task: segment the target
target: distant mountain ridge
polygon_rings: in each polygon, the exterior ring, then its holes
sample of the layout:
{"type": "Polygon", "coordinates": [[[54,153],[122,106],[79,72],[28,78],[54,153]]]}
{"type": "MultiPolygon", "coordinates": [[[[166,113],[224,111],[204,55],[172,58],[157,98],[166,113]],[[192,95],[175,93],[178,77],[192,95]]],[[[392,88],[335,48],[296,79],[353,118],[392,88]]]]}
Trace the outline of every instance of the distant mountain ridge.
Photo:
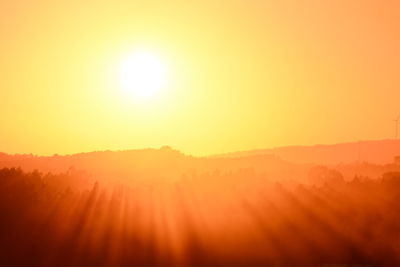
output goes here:
{"type": "Polygon", "coordinates": [[[327,164],[331,165],[340,164],[348,164],[366,162],[374,164],[386,164],[393,163],[394,157],[400,156],[400,140],[389,139],[387,140],[373,140],[332,144],[321,144],[306,146],[299,145],[241,151],[227,153],[201,157],[193,156],[185,154],[180,151],[167,146],[156,148],[132,149],[111,151],[111,150],[87,152],[66,155],[40,156],[29,154],[16,154],[14,155],[0,152],[0,162],[19,161],[24,161],[29,159],[58,161],[57,159],[73,163],[76,161],[84,161],[94,158],[111,161],[123,158],[127,158],[140,162],[157,159],[163,161],[167,159],[173,159],[173,161],[190,160],[190,161],[224,159],[230,160],[233,158],[251,158],[253,159],[261,157],[289,163],[304,164],[327,164]]]}
{"type": "Polygon", "coordinates": [[[184,154],[177,150],[165,146],[158,149],[151,148],[147,149],[116,151],[100,151],[67,155],[40,156],[28,155],[10,155],[4,154],[0,155],[0,168],[5,167],[20,167],[24,170],[28,171],[39,170],[43,172],[59,173],[64,172],[70,169],[86,171],[95,176],[100,176],[112,179],[122,178],[127,179],[131,177],[151,179],[169,178],[171,180],[178,179],[184,175],[195,175],[203,173],[226,172],[233,172],[251,169],[260,173],[268,173],[274,177],[289,176],[288,172],[292,174],[294,169],[301,169],[302,173],[305,174],[305,168],[292,164],[272,155],[256,155],[252,156],[235,158],[223,157],[219,158],[203,157],[195,157],[184,154]]]}
{"type": "Polygon", "coordinates": [[[246,151],[242,151],[224,154],[216,155],[213,157],[242,157],[267,154],[274,155],[284,160],[289,162],[302,164],[306,163],[327,164],[333,165],[342,163],[345,164],[361,162],[366,162],[376,164],[385,164],[392,163],[395,156],[400,156],[400,140],[387,139],[389,140],[374,140],[326,145],[300,146],[291,146],[279,147],[268,149],[259,149],[246,151]]]}
{"type": "MultiPolygon", "coordinates": [[[[383,165],[392,163],[395,156],[400,155],[400,140],[379,140],[377,141],[367,141],[329,145],[301,146],[293,146],[237,152],[214,156],[204,157],[197,157],[186,155],[179,151],[166,146],[157,149],[153,148],[121,151],[99,151],[67,155],[37,156],[29,154],[21,155],[10,155],[0,152],[0,168],[7,167],[19,167],[27,171],[38,170],[42,172],[61,173],[71,170],[85,171],[92,176],[110,180],[129,180],[134,177],[136,181],[152,181],[165,180],[174,181],[185,176],[195,177],[200,174],[229,173],[248,171],[261,175],[266,175],[272,179],[283,181],[287,179],[305,179],[308,175],[310,169],[318,165],[329,165],[343,172],[346,177],[352,177],[356,174],[373,177],[378,177],[384,172],[389,170],[383,165]],[[366,166],[362,162],[368,162],[370,166],[366,166]]],[[[391,164],[393,169],[400,164],[391,164]]]]}

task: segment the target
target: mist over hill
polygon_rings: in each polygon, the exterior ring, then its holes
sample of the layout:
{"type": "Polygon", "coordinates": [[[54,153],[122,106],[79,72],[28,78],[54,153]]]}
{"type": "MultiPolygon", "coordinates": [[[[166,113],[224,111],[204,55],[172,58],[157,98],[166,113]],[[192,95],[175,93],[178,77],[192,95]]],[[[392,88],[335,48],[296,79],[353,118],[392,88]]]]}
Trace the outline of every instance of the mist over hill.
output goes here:
{"type": "Polygon", "coordinates": [[[3,154],[0,158],[0,167],[19,167],[27,171],[39,170],[44,172],[61,173],[69,169],[82,170],[87,172],[94,176],[113,181],[126,181],[131,179],[147,181],[160,180],[176,181],[184,176],[191,176],[205,173],[224,172],[232,172],[249,169],[260,174],[267,174],[275,179],[283,179],[288,176],[295,175],[305,177],[307,168],[301,165],[293,164],[285,161],[273,155],[257,155],[233,158],[229,157],[195,157],[186,155],[169,147],[163,147],[159,149],[148,149],[117,151],[103,151],[75,154],[62,156],[56,155],[52,156],[12,155],[3,154]]]}
{"type": "Polygon", "coordinates": [[[306,163],[327,164],[331,165],[338,164],[347,164],[359,162],[366,162],[374,164],[388,164],[393,162],[394,157],[400,155],[400,140],[387,140],[375,140],[343,143],[327,145],[301,146],[291,146],[279,147],[268,149],[260,149],[236,152],[219,155],[215,157],[241,157],[267,154],[274,155],[284,160],[295,163],[306,163]]]}
{"type": "Polygon", "coordinates": [[[144,267],[185,266],[201,267],[230,266],[234,267],[261,266],[299,266],[304,267],[339,266],[399,266],[400,261],[398,241],[400,236],[398,224],[400,214],[396,208],[400,198],[400,164],[381,165],[368,163],[340,164],[333,166],[291,163],[269,154],[251,155],[237,157],[199,158],[185,155],[168,147],[157,149],[94,152],[62,156],[40,157],[29,155],[0,155],[0,266],[13,266],[118,267],[133,266],[144,267]]]}
{"type": "Polygon", "coordinates": [[[124,182],[133,180],[142,182],[165,181],[177,181],[183,177],[200,175],[206,173],[229,173],[246,170],[250,171],[267,179],[284,182],[291,180],[306,182],[313,168],[320,165],[326,165],[339,171],[347,179],[352,179],[355,175],[372,177],[380,177],[385,172],[397,170],[399,164],[394,164],[393,160],[395,156],[400,155],[400,140],[384,140],[382,141],[367,141],[329,145],[278,147],[278,148],[237,152],[223,155],[208,157],[196,157],[184,154],[179,151],[166,146],[159,149],[145,149],[118,151],[100,151],[67,155],[42,156],[26,155],[9,155],[4,153],[0,154],[0,167],[19,167],[26,171],[38,170],[43,172],[62,173],[68,170],[75,170],[84,171],[91,175],[104,180],[124,182]]]}

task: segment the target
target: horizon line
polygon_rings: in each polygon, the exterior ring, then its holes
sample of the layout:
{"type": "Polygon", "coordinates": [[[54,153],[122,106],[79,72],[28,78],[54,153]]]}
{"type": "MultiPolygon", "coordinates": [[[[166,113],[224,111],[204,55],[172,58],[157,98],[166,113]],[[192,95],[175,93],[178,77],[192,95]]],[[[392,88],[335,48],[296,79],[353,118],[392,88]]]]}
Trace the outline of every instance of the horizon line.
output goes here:
{"type": "Polygon", "coordinates": [[[187,151],[180,150],[168,145],[163,145],[159,147],[146,147],[138,148],[116,149],[110,149],[96,150],[67,153],[38,154],[30,152],[22,153],[11,153],[3,151],[0,151],[0,154],[4,154],[14,156],[27,156],[44,157],[65,156],[69,156],[81,154],[87,154],[99,152],[125,152],[129,151],[152,150],[156,150],[169,149],[180,153],[187,156],[195,157],[200,158],[217,157],[221,157],[228,156],[231,154],[262,151],[268,150],[272,150],[282,148],[307,147],[330,146],[350,144],[353,144],[361,142],[372,142],[395,141],[400,141],[400,139],[390,138],[385,139],[370,139],[354,141],[349,141],[334,143],[319,143],[307,145],[296,144],[259,148],[238,150],[225,152],[216,153],[200,155],[191,154],[186,152],[187,151]]]}

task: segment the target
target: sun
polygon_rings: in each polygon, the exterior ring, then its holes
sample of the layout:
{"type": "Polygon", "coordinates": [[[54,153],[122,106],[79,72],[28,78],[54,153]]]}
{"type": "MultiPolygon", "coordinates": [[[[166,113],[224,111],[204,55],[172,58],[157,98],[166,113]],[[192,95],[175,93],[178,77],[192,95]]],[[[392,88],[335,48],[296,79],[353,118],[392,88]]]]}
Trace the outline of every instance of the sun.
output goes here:
{"type": "Polygon", "coordinates": [[[145,51],[142,51],[131,54],[122,60],[119,75],[120,82],[121,86],[125,92],[134,97],[141,100],[148,99],[154,97],[158,92],[166,86],[166,68],[162,61],[155,54],[145,51]]]}

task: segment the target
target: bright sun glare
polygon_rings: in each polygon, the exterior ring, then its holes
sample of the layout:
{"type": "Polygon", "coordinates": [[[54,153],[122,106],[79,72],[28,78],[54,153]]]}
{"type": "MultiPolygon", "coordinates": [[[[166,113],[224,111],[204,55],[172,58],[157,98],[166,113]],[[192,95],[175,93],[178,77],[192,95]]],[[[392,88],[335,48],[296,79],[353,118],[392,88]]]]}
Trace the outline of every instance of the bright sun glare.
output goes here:
{"type": "Polygon", "coordinates": [[[120,82],[123,89],[129,94],[136,98],[147,99],[154,96],[165,86],[166,80],[166,69],[160,59],[153,54],[148,52],[138,52],[133,54],[132,54],[124,59],[121,65],[120,74],[120,82]]]}

